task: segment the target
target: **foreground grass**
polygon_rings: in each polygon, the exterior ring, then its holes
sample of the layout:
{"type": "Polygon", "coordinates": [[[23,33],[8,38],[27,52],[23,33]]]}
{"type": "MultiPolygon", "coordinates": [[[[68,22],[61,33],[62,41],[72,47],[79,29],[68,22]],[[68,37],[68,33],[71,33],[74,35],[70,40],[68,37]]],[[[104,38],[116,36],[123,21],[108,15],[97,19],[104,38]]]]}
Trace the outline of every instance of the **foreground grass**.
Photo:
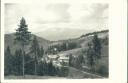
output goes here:
{"type": "Polygon", "coordinates": [[[21,76],[16,76],[12,75],[8,76],[5,76],[5,79],[80,79],[91,78],[95,79],[96,78],[102,78],[104,77],[100,76],[86,72],[82,71],[72,67],[69,67],[69,71],[67,76],[66,77],[52,76],[45,76],[31,75],[25,75],[25,77],[21,76]]]}
{"type": "Polygon", "coordinates": [[[11,75],[9,76],[5,76],[5,79],[66,79],[66,77],[62,77],[54,76],[42,76],[30,75],[25,75],[25,77],[21,76],[17,76],[11,75]]]}

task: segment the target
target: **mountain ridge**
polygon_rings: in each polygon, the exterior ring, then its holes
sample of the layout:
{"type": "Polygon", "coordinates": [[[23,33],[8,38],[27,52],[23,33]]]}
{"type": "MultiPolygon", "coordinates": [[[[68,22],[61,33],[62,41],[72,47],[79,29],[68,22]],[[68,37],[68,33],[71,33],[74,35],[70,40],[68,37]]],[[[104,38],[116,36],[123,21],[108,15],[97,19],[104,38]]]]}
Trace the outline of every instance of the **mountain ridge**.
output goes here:
{"type": "MultiPolygon", "coordinates": [[[[93,38],[88,36],[96,34],[98,34],[99,38],[101,35],[101,38],[108,36],[108,32],[110,31],[107,30],[101,30],[103,31],[98,31],[90,33],[87,34],[89,35],[84,34],[86,35],[82,35],[76,38],[65,39],[65,40],[51,41],[46,39],[38,36],[34,34],[32,34],[32,37],[36,36],[39,43],[39,45],[44,47],[44,49],[47,49],[49,45],[55,45],[59,43],[61,44],[65,42],[75,42],[81,45],[81,46],[85,46],[86,44],[87,43],[93,38]]],[[[5,34],[5,41],[4,39],[5,43],[4,46],[5,44],[5,48],[6,50],[7,46],[11,47],[12,51],[13,54],[17,48],[18,50],[20,47],[20,45],[16,44],[14,44],[14,41],[15,37],[14,33],[10,33],[12,34],[5,34]]],[[[27,44],[27,49],[25,50],[28,50],[31,44],[31,41],[28,46],[27,44]]]]}

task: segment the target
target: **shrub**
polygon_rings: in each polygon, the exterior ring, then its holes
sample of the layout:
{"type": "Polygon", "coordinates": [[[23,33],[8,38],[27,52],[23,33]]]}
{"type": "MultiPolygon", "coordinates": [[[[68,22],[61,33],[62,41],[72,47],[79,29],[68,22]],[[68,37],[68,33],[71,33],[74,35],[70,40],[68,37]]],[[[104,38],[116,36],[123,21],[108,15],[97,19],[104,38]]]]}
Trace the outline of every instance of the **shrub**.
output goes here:
{"type": "Polygon", "coordinates": [[[97,69],[97,73],[98,73],[103,76],[108,76],[108,68],[106,66],[102,65],[97,69]]]}

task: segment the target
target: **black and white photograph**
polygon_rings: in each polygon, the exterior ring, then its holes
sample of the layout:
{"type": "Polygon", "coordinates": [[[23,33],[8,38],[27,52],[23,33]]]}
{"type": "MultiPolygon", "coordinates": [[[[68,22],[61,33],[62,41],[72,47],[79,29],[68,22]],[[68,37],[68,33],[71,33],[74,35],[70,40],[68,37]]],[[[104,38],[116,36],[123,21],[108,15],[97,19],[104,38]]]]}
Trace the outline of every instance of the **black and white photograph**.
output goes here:
{"type": "Polygon", "coordinates": [[[127,0],[67,0],[1,0],[1,14],[0,45],[0,83],[127,83],[127,23],[127,19],[126,15],[127,9],[127,0]]]}
{"type": "Polygon", "coordinates": [[[105,3],[93,3],[89,4],[85,3],[78,4],[66,3],[52,3],[42,4],[44,3],[36,4],[27,4],[11,3],[4,4],[4,8],[5,6],[4,13],[4,78],[7,79],[89,79],[100,79],[109,78],[109,28],[108,24],[109,14],[108,16],[109,10],[109,4],[105,3]]]}

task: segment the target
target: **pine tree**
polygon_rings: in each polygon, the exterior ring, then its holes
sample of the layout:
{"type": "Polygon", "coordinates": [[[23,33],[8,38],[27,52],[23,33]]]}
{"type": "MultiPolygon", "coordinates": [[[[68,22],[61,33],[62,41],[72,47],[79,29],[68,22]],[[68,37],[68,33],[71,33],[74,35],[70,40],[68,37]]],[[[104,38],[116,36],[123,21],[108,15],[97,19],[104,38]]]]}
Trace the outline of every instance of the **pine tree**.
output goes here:
{"type": "Polygon", "coordinates": [[[95,33],[93,40],[92,39],[94,53],[95,53],[96,58],[99,59],[101,58],[101,48],[102,48],[100,40],[96,34],[95,33]]]}
{"type": "Polygon", "coordinates": [[[25,50],[25,45],[29,44],[31,38],[31,34],[28,30],[28,25],[26,23],[25,19],[22,17],[21,21],[20,19],[20,24],[18,29],[16,29],[16,33],[15,34],[16,38],[15,39],[15,43],[20,43],[23,54],[22,61],[23,59],[22,63],[23,61],[23,77],[24,75],[24,70],[25,72],[24,66],[25,62],[24,58],[25,54],[24,48],[25,50]]]}
{"type": "Polygon", "coordinates": [[[95,65],[94,58],[94,54],[93,47],[91,43],[88,44],[87,56],[88,62],[87,63],[91,68],[95,65]]]}
{"type": "Polygon", "coordinates": [[[35,76],[37,73],[37,64],[39,51],[40,49],[39,48],[39,44],[37,40],[36,36],[35,36],[32,42],[32,44],[30,48],[32,54],[33,53],[34,53],[34,57],[35,65],[35,76]]]}
{"type": "Polygon", "coordinates": [[[95,34],[92,40],[88,45],[87,55],[88,61],[88,66],[89,64],[91,68],[94,69],[95,72],[96,63],[97,65],[98,59],[102,58],[101,57],[101,48],[102,48],[100,40],[97,35],[98,34],[95,34]]]}
{"type": "Polygon", "coordinates": [[[38,53],[38,57],[41,58],[42,58],[44,54],[44,50],[43,46],[41,46],[38,53]]]}
{"type": "Polygon", "coordinates": [[[78,62],[80,67],[82,67],[82,63],[84,62],[84,58],[82,54],[81,53],[78,57],[78,62]]]}
{"type": "Polygon", "coordinates": [[[72,63],[73,57],[71,53],[69,56],[69,66],[72,66],[72,63]]]}

